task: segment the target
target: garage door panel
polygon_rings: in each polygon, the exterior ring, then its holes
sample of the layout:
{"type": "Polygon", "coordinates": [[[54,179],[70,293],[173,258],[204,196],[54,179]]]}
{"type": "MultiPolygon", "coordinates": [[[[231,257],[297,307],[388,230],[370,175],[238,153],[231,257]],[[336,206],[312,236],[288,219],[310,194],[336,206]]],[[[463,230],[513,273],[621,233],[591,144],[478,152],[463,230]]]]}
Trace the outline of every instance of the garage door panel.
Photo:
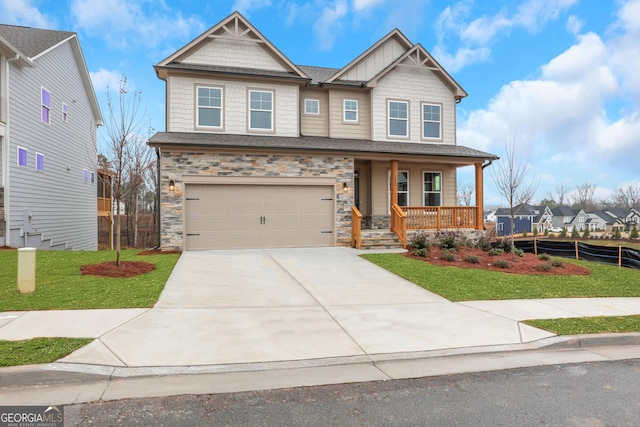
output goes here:
{"type": "Polygon", "coordinates": [[[185,190],[185,231],[191,235],[185,236],[185,246],[186,250],[232,248],[291,247],[334,246],[333,234],[335,218],[334,186],[251,185],[187,184],[185,190]]]}

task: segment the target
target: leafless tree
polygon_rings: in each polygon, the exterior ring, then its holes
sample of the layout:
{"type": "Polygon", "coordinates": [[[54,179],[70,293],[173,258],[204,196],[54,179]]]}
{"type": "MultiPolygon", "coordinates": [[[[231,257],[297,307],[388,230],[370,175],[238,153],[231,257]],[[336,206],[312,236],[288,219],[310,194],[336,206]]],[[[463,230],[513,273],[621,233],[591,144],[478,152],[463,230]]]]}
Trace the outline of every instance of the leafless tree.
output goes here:
{"type": "Polygon", "coordinates": [[[509,205],[510,213],[510,236],[512,251],[512,259],[515,259],[514,233],[515,213],[517,206],[530,202],[537,188],[537,180],[532,180],[528,179],[530,168],[529,163],[517,159],[515,155],[515,137],[510,147],[505,140],[505,155],[491,170],[493,180],[501,196],[505,198],[509,205]]]}
{"type": "Polygon", "coordinates": [[[640,207],[640,184],[627,184],[626,186],[624,185],[619,186],[617,190],[615,191],[609,204],[613,207],[617,207],[621,208],[628,209],[635,207],[640,207]]]}
{"type": "Polygon", "coordinates": [[[595,207],[594,195],[596,188],[596,184],[582,183],[584,184],[577,185],[574,193],[572,197],[573,201],[573,207],[577,209],[582,209],[586,211],[591,210],[595,207]]]}
{"type": "Polygon", "coordinates": [[[144,174],[145,160],[148,164],[146,151],[152,152],[145,144],[144,127],[146,113],[141,104],[141,93],[138,89],[129,94],[127,90],[127,79],[124,74],[117,85],[118,96],[116,100],[112,98],[110,88],[107,86],[107,111],[108,117],[105,125],[107,144],[104,158],[108,163],[113,174],[113,195],[116,206],[116,263],[119,268],[121,264],[121,225],[120,221],[121,209],[121,204],[128,192],[134,191],[135,185],[127,185],[143,181],[137,177],[144,174]]]}
{"type": "Polygon", "coordinates": [[[561,206],[565,204],[567,200],[568,188],[567,188],[562,184],[555,187],[555,195],[550,191],[547,192],[547,197],[552,200],[556,202],[558,206],[561,206]]]}
{"type": "Polygon", "coordinates": [[[471,206],[473,194],[474,194],[474,189],[473,184],[467,183],[458,188],[457,193],[457,202],[458,206],[471,206]]]}

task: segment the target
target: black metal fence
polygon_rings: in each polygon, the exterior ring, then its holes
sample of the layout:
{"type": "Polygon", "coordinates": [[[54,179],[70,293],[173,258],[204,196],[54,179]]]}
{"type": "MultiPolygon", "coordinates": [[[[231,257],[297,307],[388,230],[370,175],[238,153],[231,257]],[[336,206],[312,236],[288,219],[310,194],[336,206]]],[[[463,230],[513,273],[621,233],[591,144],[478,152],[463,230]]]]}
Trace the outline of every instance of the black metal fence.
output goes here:
{"type": "Polygon", "coordinates": [[[573,242],[560,241],[536,240],[519,240],[515,241],[515,247],[526,252],[540,254],[545,253],[554,256],[571,258],[638,269],[640,269],[640,251],[633,249],[620,246],[616,247],[601,246],[591,245],[577,241],[573,242]]]}

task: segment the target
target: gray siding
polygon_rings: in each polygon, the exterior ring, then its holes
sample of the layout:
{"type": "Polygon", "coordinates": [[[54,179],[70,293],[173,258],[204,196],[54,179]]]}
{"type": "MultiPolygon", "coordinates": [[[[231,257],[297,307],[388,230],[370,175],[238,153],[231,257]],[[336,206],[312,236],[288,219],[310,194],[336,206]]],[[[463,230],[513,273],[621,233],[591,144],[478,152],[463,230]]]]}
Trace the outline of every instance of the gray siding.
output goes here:
{"type": "Polygon", "coordinates": [[[51,239],[53,244],[64,244],[76,250],[97,250],[97,220],[96,183],[83,182],[83,169],[95,174],[97,153],[96,123],[70,43],[65,43],[34,61],[35,68],[20,68],[12,64],[10,70],[9,99],[9,163],[11,171],[10,186],[10,228],[12,239],[9,243],[18,247],[23,245],[22,239],[15,239],[16,231],[22,227],[25,208],[32,212],[31,233],[42,233],[44,239],[51,239]],[[40,94],[42,86],[51,92],[50,124],[42,123],[40,116],[40,94]],[[17,145],[28,149],[28,168],[17,166],[17,145]],[[44,154],[44,171],[36,171],[36,152],[44,154]],[[68,105],[68,122],[62,120],[62,102],[68,105]]]}

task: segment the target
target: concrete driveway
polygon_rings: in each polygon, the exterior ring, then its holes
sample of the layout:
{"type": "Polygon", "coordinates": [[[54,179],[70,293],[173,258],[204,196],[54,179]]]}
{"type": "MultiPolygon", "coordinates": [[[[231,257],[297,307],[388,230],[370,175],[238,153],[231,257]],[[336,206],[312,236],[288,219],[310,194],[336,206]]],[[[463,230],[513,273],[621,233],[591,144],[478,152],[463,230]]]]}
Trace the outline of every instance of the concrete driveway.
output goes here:
{"type": "Polygon", "coordinates": [[[314,248],[310,249],[283,249],[186,252],[182,254],[156,306],[134,316],[131,320],[102,335],[96,341],[65,358],[64,362],[136,367],[220,365],[331,358],[377,354],[412,352],[475,346],[521,343],[552,335],[509,319],[445,300],[358,257],[359,252],[349,248],[314,248]]]}

